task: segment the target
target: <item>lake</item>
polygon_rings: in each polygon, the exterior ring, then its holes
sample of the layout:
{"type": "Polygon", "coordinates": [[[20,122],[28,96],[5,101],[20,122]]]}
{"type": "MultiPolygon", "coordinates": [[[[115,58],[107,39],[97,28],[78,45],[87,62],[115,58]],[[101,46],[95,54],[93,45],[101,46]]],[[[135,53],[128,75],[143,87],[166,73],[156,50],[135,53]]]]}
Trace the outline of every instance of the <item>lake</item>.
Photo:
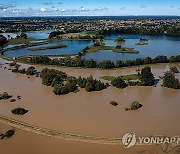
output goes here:
{"type": "Polygon", "coordinates": [[[41,50],[33,51],[29,50],[26,48],[19,49],[15,50],[10,50],[5,52],[4,55],[11,58],[24,56],[35,55],[67,55],[76,54],[87,46],[91,44],[93,42],[91,41],[78,41],[72,40],[74,41],[60,41],[54,42],[47,44],[36,46],[31,48],[39,47],[43,47],[50,46],[58,44],[64,44],[68,45],[67,47],[63,48],[53,49],[41,50]]]}
{"type": "MultiPolygon", "coordinates": [[[[152,36],[148,35],[116,34],[109,34],[111,35],[106,35],[105,38],[104,43],[107,45],[111,46],[115,46],[118,44],[117,43],[113,41],[119,36],[125,37],[126,41],[120,45],[124,47],[129,47],[139,51],[139,53],[137,54],[121,53],[116,53],[111,50],[100,50],[96,52],[90,53],[88,53],[82,58],[87,59],[93,59],[99,62],[105,60],[112,60],[110,61],[122,60],[124,61],[129,59],[132,60],[138,58],[143,58],[148,56],[153,58],[154,57],[158,55],[164,55],[169,57],[173,55],[177,55],[180,54],[180,38],[176,37],[164,36],[152,36]],[[144,38],[149,40],[147,45],[136,45],[136,43],[138,43],[140,38],[144,38]]],[[[4,55],[11,58],[23,56],[34,55],[69,55],[76,54],[80,51],[87,46],[92,44],[92,41],[78,41],[72,40],[74,41],[59,41],[43,45],[37,46],[38,47],[53,45],[61,43],[69,46],[65,48],[55,49],[42,50],[34,51],[27,50],[26,48],[9,51],[5,52],[4,55]]],[[[31,37],[38,39],[37,41],[43,41],[39,39],[47,39],[49,34],[51,31],[49,30],[45,31],[26,32],[28,36],[31,37]]]]}
{"type": "Polygon", "coordinates": [[[96,52],[86,54],[84,57],[86,59],[93,59],[97,61],[109,60],[114,61],[118,60],[122,60],[124,61],[129,59],[132,60],[138,58],[143,58],[148,56],[151,57],[155,57],[159,55],[164,55],[170,57],[168,56],[176,55],[180,54],[180,38],[164,36],[156,36],[142,35],[122,34],[110,34],[112,35],[108,35],[104,38],[108,40],[106,40],[103,42],[107,45],[111,46],[115,46],[118,44],[117,43],[113,41],[119,36],[125,37],[126,39],[127,40],[123,43],[121,45],[125,47],[129,47],[139,51],[139,53],[137,54],[120,53],[116,53],[111,50],[100,50],[96,52]],[[144,38],[149,40],[147,45],[136,45],[136,43],[138,43],[140,38],[144,38]]]}

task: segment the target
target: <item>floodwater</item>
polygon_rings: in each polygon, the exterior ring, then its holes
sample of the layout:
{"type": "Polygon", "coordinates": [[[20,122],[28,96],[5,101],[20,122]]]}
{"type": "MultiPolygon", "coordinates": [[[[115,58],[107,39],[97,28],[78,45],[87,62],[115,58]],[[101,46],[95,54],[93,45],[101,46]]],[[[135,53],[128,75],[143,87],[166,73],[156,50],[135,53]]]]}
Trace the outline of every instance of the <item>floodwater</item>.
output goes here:
{"type": "MultiPolygon", "coordinates": [[[[115,145],[105,145],[95,144],[76,142],[63,140],[49,137],[42,136],[28,132],[23,131],[19,130],[16,130],[15,135],[12,137],[6,140],[0,140],[1,153],[8,154],[25,154],[23,153],[30,154],[60,154],[58,153],[67,154],[118,154],[141,154],[139,153],[148,154],[154,154],[163,153],[161,149],[161,146],[133,146],[135,147],[129,149],[125,149],[123,146],[115,145]]],[[[12,128],[5,125],[0,124],[0,132],[5,132],[9,129],[13,129],[12,128]]]]}
{"type": "MultiPolygon", "coordinates": [[[[12,103],[7,100],[6,101],[0,100],[0,111],[1,115],[9,117],[31,124],[42,127],[60,131],[93,136],[122,137],[122,135],[128,132],[135,132],[137,136],[164,135],[180,135],[179,113],[180,103],[180,91],[171,89],[164,88],[159,85],[156,87],[129,87],[122,90],[110,87],[102,91],[89,93],[82,89],[81,88],[79,93],[72,93],[62,96],[55,96],[52,91],[52,88],[42,85],[40,78],[33,77],[29,78],[25,75],[13,73],[11,71],[0,68],[0,93],[6,91],[14,97],[15,99],[18,94],[23,98],[12,103]],[[125,111],[125,107],[128,107],[132,101],[137,100],[143,104],[142,108],[136,111],[125,111]],[[22,107],[28,109],[28,113],[22,116],[12,115],[10,110],[16,107],[22,107]],[[120,104],[116,107],[109,104],[112,100],[116,101],[120,104]]],[[[117,154],[121,153],[128,154],[137,154],[141,153],[146,154],[154,154],[163,153],[160,146],[135,146],[129,149],[125,149],[123,146],[115,145],[104,145],[62,140],[57,138],[47,137],[20,130],[16,130],[15,134],[12,138],[5,140],[0,140],[1,152],[7,154],[15,153],[22,154],[26,151],[26,154],[36,154],[34,153],[53,154],[65,153],[72,154],[76,153],[99,154],[117,154]]],[[[55,67],[56,69],[64,71],[70,75],[87,77],[92,74],[94,78],[98,79],[102,76],[107,75],[113,75],[115,76],[136,73],[136,70],[142,67],[135,67],[113,70],[82,69],[78,69],[55,67]]],[[[180,71],[180,63],[174,64],[164,64],[152,65],[152,70],[156,77],[162,76],[164,72],[168,71],[171,66],[176,66],[180,71]]],[[[0,132],[2,133],[12,128],[6,125],[0,124],[0,132]]],[[[0,65],[3,66],[7,61],[0,58],[0,65]]],[[[44,68],[44,66],[36,66],[39,71],[44,68]]],[[[180,73],[175,76],[180,80],[180,73]]],[[[29,65],[23,64],[22,67],[26,67],[29,65]]],[[[175,152],[175,148],[170,154],[175,152]]]]}
{"type": "MultiPolygon", "coordinates": [[[[87,135],[118,137],[130,131],[136,132],[137,135],[179,135],[180,131],[179,132],[180,125],[178,122],[179,117],[180,99],[180,91],[161,87],[159,84],[157,87],[129,87],[122,90],[110,87],[102,91],[89,93],[82,89],[81,88],[79,93],[71,93],[67,95],[59,96],[55,96],[52,91],[53,88],[42,85],[40,78],[33,77],[29,78],[25,75],[12,73],[12,72],[8,70],[0,69],[0,92],[6,91],[15,97],[19,94],[23,98],[13,103],[6,101],[0,101],[0,109],[1,115],[9,117],[35,125],[61,131],[87,135]],[[125,107],[127,107],[135,100],[140,101],[143,105],[143,107],[137,111],[125,111],[125,107]],[[11,114],[11,109],[16,107],[23,107],[29,110],[29,112],[22,116],[16,116],[11,114]],[[114,107],[109,104],[112,101],[116,101],[120,104],[116,107],[114,107]]],[[[87,76],[91,74],[96,78],[106,75],[114,75],[116,76],[136,72],[137,67],[114,70],[100,70],[88,69],[86,73],[84,69],[58,68],[60,70],[66,71],[69,75],[82,76],[87,76]]],[[[169,64],[163,64],[161,65],[152,65],[153,72],[158,76],[163,74],[163,72],[168,71],[170,66],[169,64]]],[[[180,69],[180,64],[174,64],[174,65],[180,69]]],[[[43,68],[42,66],[37,66],[39,70],[43,68]]],[[[180,74],[176,75],[180,80],[180,74]]],[[[3,64],[6,61],[2,61],[3,64]]]]}

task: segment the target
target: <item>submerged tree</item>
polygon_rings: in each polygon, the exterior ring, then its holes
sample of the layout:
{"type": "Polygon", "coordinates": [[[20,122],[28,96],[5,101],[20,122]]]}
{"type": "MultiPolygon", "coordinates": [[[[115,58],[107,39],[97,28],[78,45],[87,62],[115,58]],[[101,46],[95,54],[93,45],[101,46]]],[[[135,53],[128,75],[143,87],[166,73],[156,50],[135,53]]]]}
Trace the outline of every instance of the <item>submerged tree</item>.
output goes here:
{"type": "Polygon", "coordinates": [[[146,86],[150,86],[154,85],[154,76],[151,71],[151,67],[149,66],[144,67],[141,71],[140,75],[140,79],[143,85],[146,86]]]}
{"type": "Polygon", "coordinates": [[[174,74],[170,72],[166,72],[163,78],[163,84],[161,84],[165,87],[169,88],[180,89],[180,84],[178,79],[176,79],[174,74]]]}
{"type": "Polygon", "coordinates": [[[112,86],[115,86],[117,88],[122,89],[126,87],[127,87],[127,85],[125,81],[119,76],[116,78],[111,82],[112,86]]]}

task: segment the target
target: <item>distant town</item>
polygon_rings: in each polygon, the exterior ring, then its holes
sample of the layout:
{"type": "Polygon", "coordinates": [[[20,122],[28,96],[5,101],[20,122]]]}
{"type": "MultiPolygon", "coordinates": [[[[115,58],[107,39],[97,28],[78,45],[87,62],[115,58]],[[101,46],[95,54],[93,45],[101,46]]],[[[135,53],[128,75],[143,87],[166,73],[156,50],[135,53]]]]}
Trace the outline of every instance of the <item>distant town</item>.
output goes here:
{"type": "Polygon", "coordinates": [[[22,32],[33,31],[37,31],[41,30],[52,29],[66,32],[67,33],[73,33],[85,31],[96,31],[100,32],[104,34],[111,33],[123,33],[136,34],[157,35],[180,36],[180,18],[176,17],[131,17],[127,18],[123,17],[71,17],[30,17],[28,18],[24,17],[20,17],[18,18],[0,18],[0,32],[17,32],[24,31],[22,32]]]}

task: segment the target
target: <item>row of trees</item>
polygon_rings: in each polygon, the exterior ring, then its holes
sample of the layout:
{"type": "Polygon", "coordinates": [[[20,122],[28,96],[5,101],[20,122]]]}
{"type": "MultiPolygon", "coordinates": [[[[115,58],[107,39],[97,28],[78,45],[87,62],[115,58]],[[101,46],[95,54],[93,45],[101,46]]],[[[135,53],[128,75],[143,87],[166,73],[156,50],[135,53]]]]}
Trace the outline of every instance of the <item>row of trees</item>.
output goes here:
{"type": "Polygon", "coordinates": [[[58,59],[51,59],[45,56],[34,56],[29,59],[29,61],[30,63],[43,64],[60,66],[75,67],[94,68],[108,69],[113,68],[118,68],[132,66],[142,65],[146,64],[161,63],[176,62],[180,62],[180,55],[174,56],[170,56],[172,57],[168,58],[165,56],[160,55],[154,58],[148,57],[147,57],[143,59],[142,58],[138,58],[134,60],[128,60],[124,62],[125,61],[118,60],[114,62],[110,61],[111,60],[106,60],[99,63],[91,59],[92,60],[86,60],[81,58],[81,56],[76,56],[72,58],[71,57],[67,57],[58,59]]]}
{"type": "Polygon", "coordinates": [[[45,85],[50,86],[51,86],[54,88],[53,92],[55,93],[53,94],[60,95],[67,94],[71,92],[76,92],[74,91],[78,90],[78,87],[85,88],[86,91],[88,92],[95,91],[99,91],[104,89],[108,87],[108,84],[106,84],[102,82],[99,80],[93,79],[92,75],[87,78],[86,78],[78,77],[80,78],[72,77],[73,76],[68,77],[66,73],[53,69],[44,68],[41,72],[42,83],[45,85]]]}
{"type": "Polygon", "coordinates": [[[144,26],[145,27],[139,26],[141,27],[132,26],[134,27],[127,27],[114,29],[104,30],[101,32],[104,34],[114,34],[112,33],[117,34],[117,33],[126,34],[133,34],[150,35],[159,35],[176,36],[180,36],[180,27],[176,26],[172,26],[170,27],[166,26],[162,27],[158,27],[154,28],[153,25],[151,29],[151,27],[148,27],[148,28],[144,26]]]}

